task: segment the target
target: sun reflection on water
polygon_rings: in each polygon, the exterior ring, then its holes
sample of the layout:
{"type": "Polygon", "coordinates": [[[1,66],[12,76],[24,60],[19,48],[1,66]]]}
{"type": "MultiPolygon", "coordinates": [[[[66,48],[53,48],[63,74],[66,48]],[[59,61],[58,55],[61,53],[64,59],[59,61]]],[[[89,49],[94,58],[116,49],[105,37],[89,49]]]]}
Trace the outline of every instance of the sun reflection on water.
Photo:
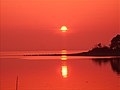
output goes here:
{"type": "Polygon", "coordinates": [[[67,60],[67,56],[66,55],[62,55],[61,58],[61,60],[67,60]]]}
{"type": "Polygon", "coordinates": [[[66,50],[62,50],[61,52],[62,56],[61,55],[61,60],[67,60],[67,54],[66,56],[67,52],[66,50]]]}
{"type": "Polygon", "coordinates": [[[66,64],[67,58],[68,60],[66,53],[67,55],[67,51],[66,50],[62,50],[62,54],[61,59],[62,62],[61,67],[61,73],[63,78],[67,78],[68,76],[68,71],[67,62],[66,64]]]}
{"type": "Polygon", "coordinates": [[[61,52],[62,56],[64,54],[67,54],[67,50],[63,49],[61,52]]]}
{"type": "Polygon", "coordinates": [[[63,78],[67,78],[68,76],[68,70],[67,66],[62,66],[62,74],[63,78]]]}

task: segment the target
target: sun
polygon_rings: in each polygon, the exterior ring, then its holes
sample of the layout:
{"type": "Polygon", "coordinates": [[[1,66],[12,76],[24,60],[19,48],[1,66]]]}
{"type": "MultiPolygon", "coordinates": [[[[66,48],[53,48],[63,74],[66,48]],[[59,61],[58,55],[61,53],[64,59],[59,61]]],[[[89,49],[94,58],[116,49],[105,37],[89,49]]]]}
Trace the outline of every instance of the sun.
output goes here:
{"type": "Polygon", "coordinates": [[[63,32],[66,32],[68,30],[66,26],[62,26],[60,30],[63,32]]]}

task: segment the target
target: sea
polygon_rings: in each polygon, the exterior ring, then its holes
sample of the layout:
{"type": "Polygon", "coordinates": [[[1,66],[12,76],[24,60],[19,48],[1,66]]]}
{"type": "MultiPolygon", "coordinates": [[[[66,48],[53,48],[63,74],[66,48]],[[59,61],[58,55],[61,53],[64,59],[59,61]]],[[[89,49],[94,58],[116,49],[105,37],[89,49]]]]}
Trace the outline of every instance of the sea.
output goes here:
{"type": "Polygon", "coordinates": [[[67,56],[64,54],[68,53],[72,53],[81,52],[79,51],[71,51],[63,50],[61,51],[18,51],[0,52],[0,90],[120,90],[120,57],[118,56],[100,56],[102,57],[96,56],[67,56]],[[41,54],[55,54],[62,53],[62,55],[60,56],[26,56],[24,55],[41,54]]]}

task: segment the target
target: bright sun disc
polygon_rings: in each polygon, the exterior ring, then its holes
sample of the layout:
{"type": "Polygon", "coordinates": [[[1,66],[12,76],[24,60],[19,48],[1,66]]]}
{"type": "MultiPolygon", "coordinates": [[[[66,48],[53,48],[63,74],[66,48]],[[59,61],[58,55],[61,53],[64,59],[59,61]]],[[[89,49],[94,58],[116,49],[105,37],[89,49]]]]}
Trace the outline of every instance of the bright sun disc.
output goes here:
{"type": "Polygon", "coordinates": [[[66,32],[68,30],[66,26],[62,26],[60,30],[63,32],[66,32]]]}

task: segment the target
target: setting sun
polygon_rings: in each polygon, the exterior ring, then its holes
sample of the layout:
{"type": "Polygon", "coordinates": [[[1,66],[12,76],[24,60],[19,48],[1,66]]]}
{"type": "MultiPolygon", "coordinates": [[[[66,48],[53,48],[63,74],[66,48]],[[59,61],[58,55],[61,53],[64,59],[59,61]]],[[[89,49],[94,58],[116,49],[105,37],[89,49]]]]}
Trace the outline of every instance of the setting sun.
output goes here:
{"type": "Polygon", "coordinates": [[[63,32],[66,32],[68,30],[66,26],[62,26],[60,30],[63,32]]]}

